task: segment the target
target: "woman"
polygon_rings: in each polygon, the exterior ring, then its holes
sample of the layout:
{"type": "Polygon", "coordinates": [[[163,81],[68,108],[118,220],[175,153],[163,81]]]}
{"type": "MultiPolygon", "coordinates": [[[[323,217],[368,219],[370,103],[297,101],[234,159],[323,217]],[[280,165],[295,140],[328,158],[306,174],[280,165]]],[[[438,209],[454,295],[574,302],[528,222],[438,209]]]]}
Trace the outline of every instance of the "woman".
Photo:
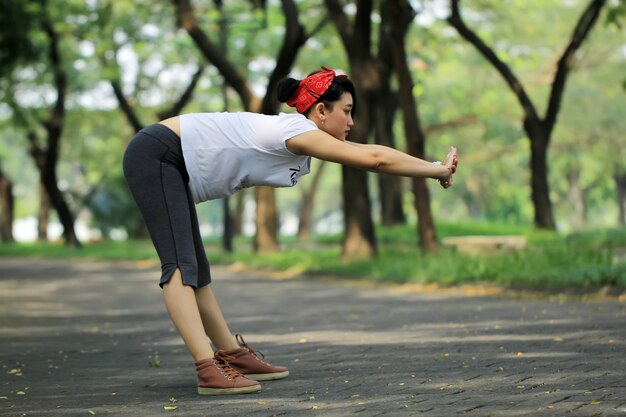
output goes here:
{"type": "Polygon", "coordinates": [[[130,188],[144,218],[162,265],[161,285],[167,311],[195,361],[198,378],[198,393],[207,395],[234,394],[260,391],[259,381],[280,379],[290,375],[287,368],[273,365],[263,360],[238,334],[233,337],[209,285],[211,279],[209,265],[202,243],[194,204],[230,195],[241,189],[255,185],[292,186],[309,171],[311,157],[387,174],[438,179],[444,188],[450,187],[458,162],[456,150],[452,147],[443,162],[429,163],[388,147],[353,143],[345,141],[353,125],[352,117],[356,108],[354,86],[346,76],[337,76],[333,70],[323,67],[323,71],[312,74],[301,81],[290,78],[282,80],[278,87],[278,99],[297,109],[298,113],[273,116],[250,113],[213,113],[187,114],[171,118],[143,129],[131,141],[124,156],[123,168],[130,188]],[[213,352],[211,342],[218,350],[213,352]]]}

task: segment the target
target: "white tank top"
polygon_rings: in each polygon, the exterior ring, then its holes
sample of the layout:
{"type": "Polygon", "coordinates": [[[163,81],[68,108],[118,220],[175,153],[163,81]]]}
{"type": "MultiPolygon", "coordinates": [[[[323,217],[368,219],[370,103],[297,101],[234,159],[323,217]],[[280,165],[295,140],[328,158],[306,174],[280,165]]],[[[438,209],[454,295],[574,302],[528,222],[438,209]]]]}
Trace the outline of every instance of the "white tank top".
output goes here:
{"type": "Polygon", "coordinates": [[[181,142],[185,163],[190,180],[189,184],[193,199],[196,203],[228,196],[244,188],[260,185],[279,187],[295,186],[301,176],[310,172],[310,157],[293,154],[286,147],[286,141],[300,134],[317,129],[316,124],[300,114],[263,115],[255,113],[241,112],[237,113],[195,113],[180,115],[181,142]]]}

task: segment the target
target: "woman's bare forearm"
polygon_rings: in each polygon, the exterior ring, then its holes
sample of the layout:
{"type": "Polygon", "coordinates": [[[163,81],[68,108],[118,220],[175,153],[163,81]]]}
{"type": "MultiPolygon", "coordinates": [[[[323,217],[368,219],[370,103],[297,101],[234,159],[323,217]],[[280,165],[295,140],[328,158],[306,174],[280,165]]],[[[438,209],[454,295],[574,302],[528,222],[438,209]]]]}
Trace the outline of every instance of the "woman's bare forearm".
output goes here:
{"type": "Polygon", "coordinates": [[[435,164],[412,156],[393,148],[381,145],[350,143],[354,145],[367,148],[371,152],[375,153],[378,162],[375,167],[369,169],[374,172],[410,177],[417,177],[439,179],[445,179],[451,175],[451,168],[442,164],[435,164]]]}

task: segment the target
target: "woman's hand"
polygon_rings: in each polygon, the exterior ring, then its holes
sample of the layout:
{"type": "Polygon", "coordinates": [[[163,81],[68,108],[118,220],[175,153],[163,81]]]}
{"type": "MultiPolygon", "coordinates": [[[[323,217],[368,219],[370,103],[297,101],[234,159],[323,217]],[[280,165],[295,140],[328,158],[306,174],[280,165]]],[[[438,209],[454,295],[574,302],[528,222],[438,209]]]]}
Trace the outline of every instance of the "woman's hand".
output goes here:
{"type": "Polygon", "coordinates": [[[449,176],[439,181],[442,187],[447,189],[452,186],[453,182],[453,174],[456,172],[458,164],[458,158],[457,149],[452,146],[448,152],[445,158],[443,159],[442,164],[448,168],[450,173],[449,176]]]}

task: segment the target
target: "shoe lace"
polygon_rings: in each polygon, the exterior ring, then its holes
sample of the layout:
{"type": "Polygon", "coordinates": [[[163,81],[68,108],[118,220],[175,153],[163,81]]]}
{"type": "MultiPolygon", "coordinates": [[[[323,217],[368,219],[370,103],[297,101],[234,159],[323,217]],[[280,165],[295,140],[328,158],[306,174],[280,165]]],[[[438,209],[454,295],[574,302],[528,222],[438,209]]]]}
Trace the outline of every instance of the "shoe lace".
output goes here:
{"type": "Polygon", "coordinates": [[[258,358],[262,360],[264,359],[264,354],[258,351],[256,351],[246,343],[242,336],[240,334],[236,334],[235,336],[238,343],[240,347],[247,349],[249,352],[258,358]]]}
{"type": "Polygon", "coordinates": [[[215,364],[223,375],[227,378],[232,379],[238,378],[243,376],[240,372],[231,367],[227,362],[235,359],[224,351],[219,350],[215,352],[214,358],[215,364]]]}

